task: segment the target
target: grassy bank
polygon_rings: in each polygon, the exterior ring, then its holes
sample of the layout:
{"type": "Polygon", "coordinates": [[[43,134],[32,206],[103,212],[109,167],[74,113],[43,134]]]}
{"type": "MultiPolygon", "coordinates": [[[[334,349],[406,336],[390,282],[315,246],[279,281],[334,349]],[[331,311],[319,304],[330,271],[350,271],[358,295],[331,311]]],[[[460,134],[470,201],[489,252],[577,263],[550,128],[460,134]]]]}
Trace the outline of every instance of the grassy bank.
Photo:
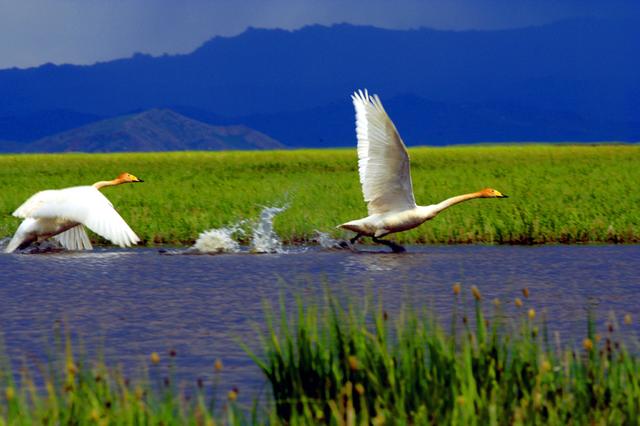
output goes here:
{"type": "MultiPolygon", "coordinates": [[[[373,425],[394,424],[512,425],[635,424],[640,416],[640,363],[637,340],[632,335],[632,318],[624,316],[619,324],[613,319],[602,334],[597,334],[589,321],[578,345],[563,343],[549,333],[541,314],[526,300],[527,291],[515,302],[521,312],[513,319],[503,317],[500,303],[483,301],[479,290],[472,288],[475,307],[461,303],[460,286],[453,287],[454,310],[450,326],[442,328],[431,315],[406,309],[390,317],[382,307],[363,304],[342,306],[330,296],[319,306],[307,300],[296,307],[281,307],[277,314],[267,314],[267,327],[259,342],[259,354],[254,357],[271,389],[261,401],[248,406],[238,405],[233,384],[201,382],[191,388],[174,383],[166,372],[171,370],[171,358],[150,353],[147,367],[131,381],[116,369],[76,358],[68,343],[61,356],[35,370],[20,368],[20,382],[12,380],[18,371],[7,362],[0,364],[0,424],[292,424],[373,425]],[[490,320],[484,315],[494,309],[490,320]]],[[[211,366],[219,372],[223,365],[211,366]]]]}
{"type": "MultiPolygon", "coordinates": [[[[287,243],[311,240],[315,230],[331,233],[334,237],[345,235],[334,228],[337,224],[366,215],[357,174],[355,149],[264,152],[205,152],[89,155],[85,154],[0,156],[0,236],[10,236],[20,222],[8,215],[37,190],[84,184],[113,177],[121,171],[128,171],[144,179],[146,183],[105,189],[105,193],[146,244],[190,244],[206,229],[228,225],[244,218],[256,218],[262,206],[289,202],[290,208],[276,219],[275,229],[287,243]]],[[[414,191],[419,204],[431,204],[452,196],[491,186],[511,196],[505,200],[475,200],[452,208],[419,228],[393,236],[402,243],[462,243],[633,242],[640,242],[640,192],[636,190],[640,177],[640,147],[619,145],[587,146],[521,146],[418,148],[411,150],[414,191]]]]}

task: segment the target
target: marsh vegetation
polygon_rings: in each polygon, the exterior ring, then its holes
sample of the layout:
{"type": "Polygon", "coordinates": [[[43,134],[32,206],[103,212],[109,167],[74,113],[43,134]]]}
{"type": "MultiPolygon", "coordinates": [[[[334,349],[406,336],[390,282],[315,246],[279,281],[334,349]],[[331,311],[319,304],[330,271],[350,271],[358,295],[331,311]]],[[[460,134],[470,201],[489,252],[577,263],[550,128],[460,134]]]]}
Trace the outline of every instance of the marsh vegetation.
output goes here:
{"type": "MultiPolygon", "coordinates": [[[[37,190],[93,183],[126,170],[144,179],[145,183],[139,186],[108,189],[105,193],[145,244],[191,245],[203,230],[227,226],[243,219],[257,217],[264,206],[288,204],[289,208],[276,219],[275,230],[285,244],[311,242],[317,229],[336,237],[345,236],[334,227],[347,220],[366,216],[357,173],[356,149],[255,152],[196,152],[121,154],[0,155],[0,211],[4,212],[0,222],[0,235],[10,236],[20,222],[8,215],[37,190]]],[[[509,195],[510,199],[497,202],[473,201],[453,208],[420,227],[393,237],[399,243],[475,243],[523,244],[597,242],[640,242],[640,193],[635,188],[640,180],[640,147],[632,145],[571,146],[526,145],[521,146],[484,146],[410,149],[414,189],[417,202],[425,205],[438,202],[451,196],[492,186],[509,195]]]]}
{"type": "MultiPolygon", "coordinates": [[[[149,353],[145,365],[133,379],[100,361],[91,362],[75,356],[69,339],[58,347],[57,355],[35,369],[26,364],[19,369],[5,361],[0,368],[0,379],[4,393],[0,408],[1,424],[346,424],[634,424],[640,414],[640,364],[637,338],[628,333],[633,320],[630,315],[609,319],[605,333],[597,335],[592,318],[586,322],[584,335],[576,342],[562,342],[550,333],[540,308],[530,304],[528,288],[510,301],[486,301],[477,287],[464,288],[455,283],[450,294],[455,301],[453,314],[448,324],[442,324],[428,312],[405,308],[392,315],[369,297],[359,303],[340,303],[328,292],[321,303],[299,299],[296,305],[267,309],[265,326],[259,334],[259,353],[246,348],[263,373],[269,391],[249,404],[238,402],[238,390],[214,377],[212,382],[200,380],[190,387],[175,383],[171,375],[175,354],[149,353]],[[514,318],[502,315],[504,303],[515,304],[519,312],[514,318]],[[473,305],[462,303],[464,292],[473,294],[473,305]]],[[[211,368],[218,372],[225,367],[218,360],[211,368]]]]}

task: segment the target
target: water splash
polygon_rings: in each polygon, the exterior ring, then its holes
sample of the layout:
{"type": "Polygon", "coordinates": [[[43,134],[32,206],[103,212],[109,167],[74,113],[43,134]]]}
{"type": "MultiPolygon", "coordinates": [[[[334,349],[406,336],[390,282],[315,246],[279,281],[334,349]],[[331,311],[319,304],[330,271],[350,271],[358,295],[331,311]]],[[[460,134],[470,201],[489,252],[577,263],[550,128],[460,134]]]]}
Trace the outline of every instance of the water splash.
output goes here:
{"type": "MultiPolygon", "coordinates": [[[[44,240],[31,243],[30,245],[22,249],[16,249],[13,253],[41,254],[61,252],[66,250],[57,240],[53,239],[48,239],[44,240]]],[[[0,253],[4,253],[4,251],[10,242],[12,238],[2,238],[0,241],[0,253]]]]}
{"type": "Polygon", "coordinates": [[[266,207],[261,211],[259,220],[254,226],[252,230],[251,248],[251,252],[258,253],[284,253],[285,251],[282,247],[282,243],[280,239],[273,229],[273,221],[276,216],[287,209],[289,205],[285,205],[281,207],[266,207]]]}
{"type": "Polygon", "coordinates": [[[202,253],[233,253],[240,252],[240,245],[234,238],[235,235],[245,235],[242,227],[244,220],[228,227],[216,228],[205,231],[200,234],[192,249],[202,253]]]}
{"type": "Polygon", "coordinates": [[[211,229],[200,234],[196,242],[191,250],[203,253],[237,253],[243,251],[237,239],[245,235],[251,234],[250,249],[251,253],[286,253],[282,246],[282,242],[273,229],[273,223],[275,216],[287,209],[288,205],[280,207],[266,207],[261,211],[259,219],[252,221],[243,220],[231,226],[227,227],[211,229]],[[248,232],[244,228],[249,224],[251,228],[248,232]]]}
{"type": "Polygon", "coordinates": [[[344,242],[331,238],[329,234],[321,231],[315,230],[315,234],[314,241],[318,243],[322,248],[327,249],[340,249],[344,248],[344,242]]]}

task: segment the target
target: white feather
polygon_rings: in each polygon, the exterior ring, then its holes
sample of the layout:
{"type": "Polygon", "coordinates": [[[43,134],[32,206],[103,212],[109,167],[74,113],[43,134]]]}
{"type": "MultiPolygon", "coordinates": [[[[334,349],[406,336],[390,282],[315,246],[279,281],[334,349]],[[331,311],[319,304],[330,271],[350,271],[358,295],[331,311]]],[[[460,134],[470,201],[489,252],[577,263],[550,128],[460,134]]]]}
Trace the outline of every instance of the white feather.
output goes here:
{"type": "Polygon", "coordinates": [[[5,253],[10,253],[14,251],[21,245],[28,240],[34,241],[35,239],[32,234],[32,233],[36,226],[37,220],[29,218],[26,218],[20,225],[9,243],[5,249],[5,253]]]}
{"type": "Polygon", "coordinates": [[[85,230],[84,229],[83,225],[77,225],[67,230],[52,237],[56,240],[65,248],[69,250],[92,250],[92,245],[85,230]]]}
{"type": "Polygon", "coordinates": [[[99,190],[92,186],[80,186],[56,190],[49,190],[38,192],[31,197],[16,210],[12,215],[26,219],[13,237],[15,241],[23,240],[14,244],[13,239],[5,251],[9,252],[15,250],[22,242],[29,239],[46,238],[54,236],[68,249],[90,249],[91,245],[85,232],[79,224],[85,225],[94,232],[117,245],[127,247],[138,242],[139,238],[131,229],[113,207],[109,201],[99,190]]]}
{"type": "Polygon", "coordinates": [[[412,186],[410,171],[409,156],[405,145],[391,120],[384,109],[377,95],[370,96],[366,90],[355,92],[352,96],[353,103],[356,111],[356,130],[358,142],[357,146],[359,175],[365,202],[367,202],[369,215],[380,214],[411,209],[416,207],[412,186]]]}
{"type": "Polygon", "coordinates": [[[353,244],[362,236],[371,236],[376,241],[390,246],[394,252],[402,252],[403,248],[392,242],[377,239],[392,233],[405,231],[416,227],[453,205],[476,198],[506,198],[499,191],[489,188],[477,192],[451,197],[437,204],[422,206],[416,205],[412,187],[408,152],[393,123],[385,111],[379,98],[375,95],[370,96],[366,90],[354,92],[352,98],[356,113],[356,127],[359,176],[364,198],[368,205],[369,216],[341,224],[337,227],[355,232],[356,236],[349,241],[353,244]]]}

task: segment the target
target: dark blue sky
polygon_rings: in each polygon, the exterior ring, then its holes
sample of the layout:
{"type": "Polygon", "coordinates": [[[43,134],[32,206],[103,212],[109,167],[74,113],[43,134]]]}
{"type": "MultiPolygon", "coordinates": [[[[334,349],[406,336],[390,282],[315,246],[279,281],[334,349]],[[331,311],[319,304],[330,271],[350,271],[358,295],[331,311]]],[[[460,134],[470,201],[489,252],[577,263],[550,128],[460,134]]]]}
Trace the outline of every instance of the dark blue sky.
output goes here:
{"type": "Polygon", "coordinates": [[[165,53],[185,53],[191,51],[213,36],[238,34],[248,26],[292,29],[311,24],[327,24],[343,22],[371,25],[388,28],[414,28],[419,26],[454,30],[511,28],[542,24],[569,18],[586,17],[639,19],[640,15],[640,0],[357,0],[102,0],[0,0],[0,68],[35,66],[47,62],[85,64],[128,56],[137,51],[157,55],[165,53]]]}

